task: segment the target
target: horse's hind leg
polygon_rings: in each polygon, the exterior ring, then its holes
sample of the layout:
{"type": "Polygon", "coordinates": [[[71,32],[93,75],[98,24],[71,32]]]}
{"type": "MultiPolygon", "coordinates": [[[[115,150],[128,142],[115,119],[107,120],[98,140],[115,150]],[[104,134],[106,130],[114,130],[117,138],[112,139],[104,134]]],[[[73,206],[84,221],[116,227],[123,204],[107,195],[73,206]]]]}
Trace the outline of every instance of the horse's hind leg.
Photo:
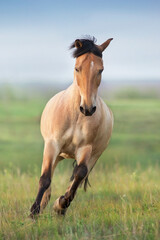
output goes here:
{"type": "Polygon", "coordinates": [[[54,205],[54,210],[59,214],[60,214],[64,215],[66,211],[74,197],[77,189],[80,184],[85,178],[87,176],[88,170],[86,165],[85,164],[81,164],[77,166],[74,172],[74,179],[71,184],[68,188],[64,196],[62,196],[56,200],[55,204],[54,205]]]}
{"type": "MultiPolygon", "coordinates": [[[[45,192],[50,186],[51,182],[51,178],[53,174],[55,168],[57,164],[59,159],[57,157],[58,153],[57,149],[55,145],[52,141],[49,141],[45,143],[44,153],[42,167],[42,171],[41,176],[39,182],[39,188],[37,196],[35,201],[31,208],[31,212],[30,216],[32,217],[40,212],[40,206],[42,198],[45,192]]],[[[49,194],[49,191],[48,192],[49,194]]]]}
{"type": "Polygon", "coordinates": [[[75,168],[73,174],[73,180],[71,184],[68,188],[64,196],[62,196],[56,200],[55,204],[54,205],[54,210],[59,214],[60,214],[64,215],[66,211],[74,197],[79,186],[86,178],[87,177],[90,170],[90,166],[89,163],[91,152],[91,148],[89,147],[84,147],[79,153],[80,159],[77,160],[78,164],[75,168]]]}

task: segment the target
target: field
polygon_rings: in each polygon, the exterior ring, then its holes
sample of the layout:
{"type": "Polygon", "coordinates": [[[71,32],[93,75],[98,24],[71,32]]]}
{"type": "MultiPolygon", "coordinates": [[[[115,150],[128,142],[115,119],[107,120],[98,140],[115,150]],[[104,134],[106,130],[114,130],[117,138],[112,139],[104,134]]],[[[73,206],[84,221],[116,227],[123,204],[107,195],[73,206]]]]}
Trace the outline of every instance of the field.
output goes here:
{"type": "Polygon", "coordinates": [[[106,101],[113,111],[115,119],[113,135],[107,150],[99,160],[92,172],[89,179],[91,184],[86,193],[80,188],[65,217],[60,217],[55,214],[52,208],[55,199],[64,193],[69,183],[69,179],[72,173],[72,160],[65,160],[60,163],[56,169],[52,184],[52,196],[49,204],[42,215],[38,219],[34,221],[28,218],[30,208],[35,198],[37,191],[42,159],[43,143],[39,128],[40,115],[47,99],[41,99],[19,100],[1,101],[0,106],[0,239],[7,239],[11,240],[18,239],[71,239],[75,240],[84,239],[122,239],[120,240],[145,239],[149,240],[156,239],[160,239],[160,101],[155,99],[149,100],[145,99],[129,100],[130,99],[122,100],[106,101]]]}

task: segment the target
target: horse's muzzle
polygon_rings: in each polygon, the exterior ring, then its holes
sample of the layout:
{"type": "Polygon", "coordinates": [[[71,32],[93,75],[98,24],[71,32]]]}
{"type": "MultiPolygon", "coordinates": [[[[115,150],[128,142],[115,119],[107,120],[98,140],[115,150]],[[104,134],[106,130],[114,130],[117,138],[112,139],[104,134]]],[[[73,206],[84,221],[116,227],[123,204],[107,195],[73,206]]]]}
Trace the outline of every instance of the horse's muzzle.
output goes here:
{"type": "Polygon", "coordinates": [[[80,111],[86,116],[92,116],[93,114],[96,110],[96,106],[89,108],[85,107],[84,109],[81,105],[80,107],[80,111]]]}

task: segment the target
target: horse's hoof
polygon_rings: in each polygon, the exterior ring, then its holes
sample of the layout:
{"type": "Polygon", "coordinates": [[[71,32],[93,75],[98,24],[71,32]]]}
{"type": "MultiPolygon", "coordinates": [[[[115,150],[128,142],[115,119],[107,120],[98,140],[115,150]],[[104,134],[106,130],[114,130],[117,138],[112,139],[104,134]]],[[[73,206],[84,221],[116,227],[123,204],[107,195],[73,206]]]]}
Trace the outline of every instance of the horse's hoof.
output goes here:
{"type": "Polygon", "coordinates": [[[64,196],[62,196],[56,200],[53,206],[54,211],[59,215],[65,215],[66,211],[67,211],[67,208],[65,208],[61,207],[60,203],[60,199],[64,198],[64,196]]]}
{"type": "Polygon", "coordinates": [[[32,206],[30,212],[31,210],[30,217],[33,218],[40,213],[40,205],[39,205],[35,202],[32,206]]]}

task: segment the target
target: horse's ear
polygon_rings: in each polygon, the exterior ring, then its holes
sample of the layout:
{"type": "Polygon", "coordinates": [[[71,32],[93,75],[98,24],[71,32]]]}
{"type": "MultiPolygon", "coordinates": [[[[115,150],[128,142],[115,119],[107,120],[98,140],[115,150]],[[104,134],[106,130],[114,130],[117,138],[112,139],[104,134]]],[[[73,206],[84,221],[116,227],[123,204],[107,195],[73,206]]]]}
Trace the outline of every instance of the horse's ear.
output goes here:
{"type": "Polygon", "coordinates": [[[101,52],[103,52],[108,46],[113,39],[114,38],[111,38],[109,39],[102,44],[98,46],[101,52]]]}
{"type": "Polygon", "coordinates": [[[76,39],[75,42],[75,47],[77,48],[81,48],[82,46],[82,42],[78,39],[76,39]]]}

